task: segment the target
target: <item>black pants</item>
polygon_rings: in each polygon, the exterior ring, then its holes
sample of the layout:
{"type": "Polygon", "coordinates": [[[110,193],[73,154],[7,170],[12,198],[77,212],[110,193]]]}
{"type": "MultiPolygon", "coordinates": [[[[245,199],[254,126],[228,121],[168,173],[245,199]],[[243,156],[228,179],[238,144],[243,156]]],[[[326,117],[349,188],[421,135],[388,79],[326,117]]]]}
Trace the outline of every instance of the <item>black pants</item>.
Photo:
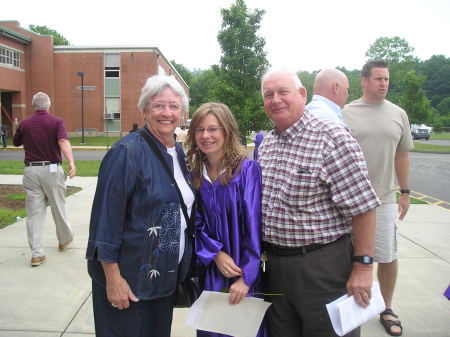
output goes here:
{"type": "Polygon", "coordinates": [[[153,300],[141,300],[135,304],[133,301],[128,309],[120,310],[113,307],[107,298],[106,289],[92,280],[92,297],[95,323],[96,337],[170,337],[173,313],[174,301],[174,295],[153,300]]]}
{"type": "MultiPolygon", "coordinates": [[[[268,293],[283,294],[279,296],[271,296],[270,300],[272,304],[268,310],[268,323],[271,337],[332,337],[336,336],[325,305],[340,297],[346,293],[346,284],[352,269],[351,257],[353,253],[353,245],[349,236],[324,247],[305,254],[290,256],[274,256],[269,254],[266,264],[267,275],[266,284],[268,293]]],[[[359,336],[360,332],[359,328],[345,336],[359,336]]]]}

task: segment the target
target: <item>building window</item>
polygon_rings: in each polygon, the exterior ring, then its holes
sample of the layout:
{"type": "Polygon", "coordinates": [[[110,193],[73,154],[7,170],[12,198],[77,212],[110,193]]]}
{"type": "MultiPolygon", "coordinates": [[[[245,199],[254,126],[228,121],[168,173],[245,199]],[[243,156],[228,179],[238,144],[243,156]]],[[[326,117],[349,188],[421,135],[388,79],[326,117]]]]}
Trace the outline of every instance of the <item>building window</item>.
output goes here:
{"type": "Polygon", "coordinates": [[[0,63],[1,63],[13,66],[13,67],[20,68],[20,53],[17,51],[12,50],[8,48],[0,46],[0,63]]]}
{"type": "Polygon", "coordinates": [[[105,108],[104,121],[105,131],[120,132],[121,130],[121,101],[120,68],[120,53],[104,53],[104,90],[105,108]]]}
{"type": "Polygon", "coordinates": [[[105,67],[105,78],[120,78],[120,68],[118,67],[105,67]]]}

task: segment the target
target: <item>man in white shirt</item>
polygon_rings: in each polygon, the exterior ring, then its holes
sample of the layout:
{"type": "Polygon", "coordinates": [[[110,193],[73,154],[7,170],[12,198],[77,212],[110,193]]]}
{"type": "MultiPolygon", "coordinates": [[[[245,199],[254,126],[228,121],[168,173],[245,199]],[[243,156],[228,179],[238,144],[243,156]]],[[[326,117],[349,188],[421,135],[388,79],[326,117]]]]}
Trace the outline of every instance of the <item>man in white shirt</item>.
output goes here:
{"type": "Polygon", "coordinates": [[[306,106],[307,110],[317,117],[337,122],[345,125],[345,123],[340,110],[343,108],[349,95],[349,82],[346,76],[342,71],[335,69],[324,69],[318,73],[315,79],[313,90],[314,94],[310,103],[306,106]]]}

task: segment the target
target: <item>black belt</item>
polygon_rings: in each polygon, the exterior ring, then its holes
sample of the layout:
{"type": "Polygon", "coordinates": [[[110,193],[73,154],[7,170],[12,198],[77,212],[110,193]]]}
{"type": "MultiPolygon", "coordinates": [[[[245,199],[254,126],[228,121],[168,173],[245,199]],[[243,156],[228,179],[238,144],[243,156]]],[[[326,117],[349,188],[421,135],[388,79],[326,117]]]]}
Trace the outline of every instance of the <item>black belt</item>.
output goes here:
{"type": "Polygon", "coordinates": [[[324,244],[312,244],[304,246],[298,247],[287,247],[275,245],[267,242],[263,242],[263,247],[265,251],[269,254],[273,256],[287,256],[304,255],[315,250],[331,245],[345,238],[350,237],[350,234],[346,234],[331,242],[324,244]]]}
{"type": "Polygon", "coordinates": [[[62,164],[59,162],[43,161],[32,161],[34,162],[29,162],[24,165],[29,166],[47,166],[51,164],[55,164],[60,165],[62,164]]]}

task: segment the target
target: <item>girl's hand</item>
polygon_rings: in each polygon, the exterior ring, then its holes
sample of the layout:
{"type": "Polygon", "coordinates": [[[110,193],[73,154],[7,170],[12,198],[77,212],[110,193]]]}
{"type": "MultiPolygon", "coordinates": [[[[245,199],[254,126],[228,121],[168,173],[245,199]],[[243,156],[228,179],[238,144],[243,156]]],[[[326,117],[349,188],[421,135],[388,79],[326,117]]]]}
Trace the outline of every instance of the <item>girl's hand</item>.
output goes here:
{"type": "Polygon", "coordinates": [[[249,288],[244,282],[242,277],[240,277],[237,281],[230,286],[229,291],[230,296],[229,297],[229,303],[232,304],[237,304],[241,302],[243,298],[247,296],[249,289],[249,288]]]}
{"type": "Polygon", "coordinates": [[[214,259],[214,261],[217,267],[224,277],[229,278],[237,277],[242,275],[242,269],[237,266],[232,258],[227,254],[221,251],[219,251],[219,252],[214,259]]]}

